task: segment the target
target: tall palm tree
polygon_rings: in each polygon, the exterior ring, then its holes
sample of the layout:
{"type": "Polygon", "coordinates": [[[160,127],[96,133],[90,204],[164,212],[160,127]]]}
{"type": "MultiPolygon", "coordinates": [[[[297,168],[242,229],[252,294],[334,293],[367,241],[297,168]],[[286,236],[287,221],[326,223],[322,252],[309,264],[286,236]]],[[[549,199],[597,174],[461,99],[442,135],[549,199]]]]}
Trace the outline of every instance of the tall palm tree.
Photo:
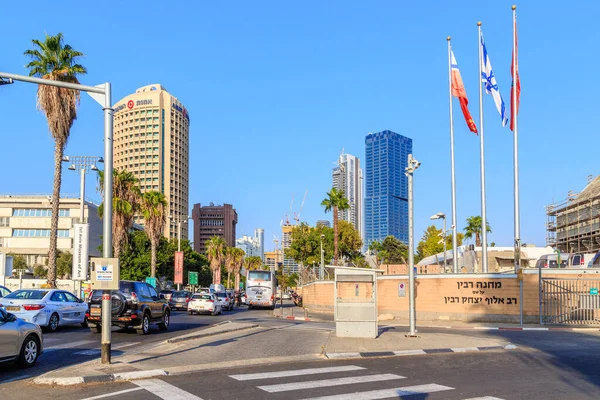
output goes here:
{"type": "Polygon", "coordinates": [[[329,212],[333,210],[334,239],[334,265],[338,265],[338,255],[339,251],[338,246],[338,211],[348,209],[350,206],[346,197],[345,196],[343,191],[340,191],[333,187],[327,194],[328,197],[324,199],[321,203],[325,210],[325,212],[329,212]]]}
{"type": "MultiPolygon", "coordinates": [[[[133,222],[134,215],[139,210],[141,198],[142,197],[137,178],[131,173],[125,170],[113,170],[113,208],[112,223],[113,245],[113,257],[119,258],[123,247],[127,244],[129,235],[128,234],[133,222]]],[[[104,188],[104,171],[98,171],[98,190],[103,194],[104,188]]],[[[98,209],[98,214],[102,219],[104,203],[98,209]]]]}
{"type": "Polygon", "coordinates": [[[164,227],[166,218],[166,212],[168,205],[167,201],[163,193],[156,191],[150,191],[144,193],[141,200],[141,210],[144,217],[144,228],[151,244],[151,277],[156,277],[156,261],[157,249],[164,231],[164,227]]]}
{"type": "MultiPolygon", "coordinates": [[[[77,117],[77,108],[80,98],[80,91],[45,85],[39,85],[37,92],[37,105],[39,110],[43,111],[46,117],[50,132],[54,140],[54,172],[52,202],[52,213],[50,231],[50,239],[48,261],[48,275],[47,280],[50,287],[56,288],[57,237],[59,212],[59,200],[61,184],[62,162],[65,148],[70,134],[70,130],[77,117]]],[[[29,75],[45,79],[73,83],[79,83],[77,76],[86,74],[87,70],[76,61],[85,54],[75,50],[70,45],[64,44],[62,32],[54,36],[46,35],[45,40],[41,41],[36,39],[32,40],[33,48],[23,53],[33,59],[26,66],[29,70],[29,75]]]]}
{"type": "Polygon", "coordinates": [[[224,253],[224,259],[225,265],[227,272],[227,288],[230,288],[230,277],[233,272],[234,272],[236,260],[236,248],[234,247],[226,247],[224,253]]]}
{"type": "Polygon", "coordinates": [[[235,283],[234,288],[235,290],[239,290],[240,286],[240,272],[242,267],[243,267],[245,260],[245,253],[242,249],[238,248],[236,248],[235,256],[234,277],[235,283]]]}
{"type": "Polygon", "coordinates": [[[221,237],[215,236],[210,239],[206,241],[206,254],[209,261],[212,273],[213,279],[213,284],[219,284],[220,282],[221,264],[223,263],[224,255],[224,250],[226,246],[226,242],[221,237]]]}
{"type": "Polygon", "coordinates": [[[247,270],[259,270],[263,264],[263,263],[262,259],[258,256],[250,256],[245,259],[245,262],[247,270]]]}
{"type": "MultiPolygon", "coordinates": [[[[476,247],[481,247],[482,220],[481,216],[472,216],[467,219],[467,226],[463,230],[465,231],[464,238],[467,239],[471,239],[474,235],[476,243],[476,247]]],[[[486,231],[491,234],[492,231],[490,225],[486,222],[486,231]]]]}

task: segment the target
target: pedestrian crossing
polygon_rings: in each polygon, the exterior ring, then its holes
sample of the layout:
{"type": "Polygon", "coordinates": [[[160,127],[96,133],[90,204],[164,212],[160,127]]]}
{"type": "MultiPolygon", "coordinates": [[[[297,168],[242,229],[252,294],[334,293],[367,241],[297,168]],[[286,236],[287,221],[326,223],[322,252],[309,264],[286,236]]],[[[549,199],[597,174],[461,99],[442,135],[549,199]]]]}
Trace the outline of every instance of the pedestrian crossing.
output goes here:
{"type": "MultiPolygon", "coordinates": [[[[99,340],[83,340],[71,342],[64,342],[59,338],[53,338],[51,339],[44,339],[44,353],[51,353],[60,350],[76,350],[71,354],[75,355],[92,356],[99,356],[101,353],[100,344],[99,340]]],[[[140,344],[140,342],[125,342],[121,343],[116,343],[111,345],[111,350],[117,350],[133,346],[140,344]]]]}
{"type": "MultiPolygon", "coordinates": [[[[399,398],[418,395],[423,396],[433,393],[442,392],[451,392],[456,388],[436,383],[430,383],[414,385],[395,385],[409,378],[393,373],[373,373],[364,367],[356,365],[344,365],[344,366],[309,368],[229,375],[230,378],[236,381],[254,382],[255,387],[266,394],[288,393],[293,394],[295,398],[304,391],[311,389],[324,389],[327,394],[311,397],[299,397],[303,400],[370,400],[399,398]],[[361,391],[352,390],[353,385],[363,385],[373,383],[378,388],[361,391]],[[298,382],[298,377],[307,378],[298,382]],[[395,387],[384,388],[386,384],[395,387]],[[331,394],[332,391],[338,391],[341,393],[331,394]],[[344,373],[350,376],[339,376],[344,373]],[[285,382],[287,377],[291,381],[285,382]],[[338,377],[332,378],[332,374],[338,377]]],[[[473,397],[463,400],[503,400],[497,397],[487,396],[473,397]]]]}

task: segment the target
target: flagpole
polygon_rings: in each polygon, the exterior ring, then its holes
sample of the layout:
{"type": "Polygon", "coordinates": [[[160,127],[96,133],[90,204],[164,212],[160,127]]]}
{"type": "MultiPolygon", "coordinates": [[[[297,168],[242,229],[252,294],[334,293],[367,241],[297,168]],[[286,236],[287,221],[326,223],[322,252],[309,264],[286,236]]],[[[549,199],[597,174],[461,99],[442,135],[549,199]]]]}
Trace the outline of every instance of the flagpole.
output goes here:
{"type": "Polygon", "coordinates": [[[518,118],[517,87],[517,64],[518,60],[516,38],[516,5],[512,5],[513,21],[513,64],[512,79],[513,83],[512,88],[512,106],[514,129],[514,148],[513,146],[514,160],[514,258],[515,272],[519,272],[521,259],[520,249],[521,245],[520,236],[520,210],[519,187],[518,147],[518,135],[517,122],[518,118]]]}
{"type": "MultiPolygon", "coordinates": [[[[450,125],[450,137],[451,159],[451,191],[452,213],[452,238],[453,260],[453,273],[458,273],[458,262],[459,258],[457,246],[456,194],[455,175],[454,137],[453,116],[452,80],[451,43],[451,37],[447,36],[448,52],[448,61],[449,83],[449,103],[450,125]]],[[[444,241],[446,236],[446,234],[444,231],[444,241]]]]}
{"type": "Polygon", "coordinates": [[[481,228],[482,248],[482,273],[488,273],[487,244],[487,234],[486,203],[485,169],[484,138],[483,108],[482,67],[482,61],[483,55],[481,41],[481,22],[478,22],[478,37],[479,59],[479,74],[478,78],[479,94],[479,108],[480,142],[481,195],[481,216],[482,224],[481,228]]]}

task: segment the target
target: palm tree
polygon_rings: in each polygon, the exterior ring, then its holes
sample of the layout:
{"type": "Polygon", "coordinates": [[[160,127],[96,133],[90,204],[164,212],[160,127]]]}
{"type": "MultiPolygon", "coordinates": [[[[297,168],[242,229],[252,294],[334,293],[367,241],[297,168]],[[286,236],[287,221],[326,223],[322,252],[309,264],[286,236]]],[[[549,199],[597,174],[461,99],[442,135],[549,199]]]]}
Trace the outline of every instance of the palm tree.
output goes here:
{"type": "MultiPolygon", "coordinates": [[[[463,229],[465,232],[464,239],[471,239],[474,235],[476,244],[477,247],[481,247],[482,220],[481,216],[472,216],[467,219],[467,226],[463,229]]],[[[486,232],[491,233],[492,230],[488,222],[486,220],[486,232]]]]}
{"type": "Polygon", "coordinates": [[[227,288],[230,288],[230,277],[233,272],[234,272],[236,260],[236,248],[234,247],[226,247],[224,253],[224,259],[225,265],[227,272],[227,288]]]}
{"type": "Polygon", "coordinates": [[[262,259],[258,256],[250,256],[245,259],[245,262],[247,270],[259,270],[263,264],[263,263],[262,259]]]}
{"type": "MultiPolygon", "coordinates": [[[[65,148],[70,134],[70,130],[77,117],[77,108],[80,98],[80,92],[75,90],[39,84],[37,92],[37,105],[39,110],[43,111],[46,117],[50,132],[54,140],[54,171],[49,251],[48,262],[48,275],[47,279],[49,287],[56,288],[57,236],[59,213],[59,200],[61,184],[62,164],[65,148]]],[[[81,65],[77,63],[78,58],[84,55],[63,42],[63,35],[60,33],[54,36],[46,35],[45,41],[32,40],[34,48],[26,51],[24,54],[32,58],[25,68],[29,68],[29,75],[45,79],[73,83],[79,83],[77,76],[86,74],[87,70],[81,65]]]]}
{"type": "MultiPolygon", "coordinates": [[[[127,243],[129,235],[128,234],[133,222],[134,215],[138,210],[140,205],[141,193],[138,185],[138,181],[133,174],[125,170],[119,171],[113,169],[113,208],[112,223],[113,245],[113,257],[119,258],[122,249],[127,243]]],[[[99,180],[98,189],[103,194],[104,188],[104,171],[99,171],[98,175],[99,180]]],[[[103,203],[98,209],[98,213],[101,219],[103,216],[103,203]]]]}
{"type": "Polygon", "coordinates": [[[151,191],[144,193],[141,202],[141,210],[144,217],[144,228],[151,244],[151,277],[156,277],[156,263],[157,249],[164,231],[166,212],[168,205],[167,201],[163,193],[156,191],[151,191]]]}
{"type": "Polygon", "coordinates": [[[245,260],[245,253],[242,249],[238,248],[236,248],[235,259],[234,276],[235,274],[235,284],[234,289],[239,291],[240,287],[240,272],[242,267],[243,267],[245,260]]]}
{"type": "Polygon", "coordinates": [[[223,262],[224,254],[224,250],[226,246],[226,242],[221,237],[215,236],[210,239],[206,241],[206,254],[209,261],[213,277],[213,284],[219,284],[220,282],[221,265],[223,262]]]}
{"type": "Polygon", "coordinates": [[[343,191],[339,191],[335,188],[332,188],[327,194],[328,197],[323,200],[321,203],[327,213],[333,209],[334,240],[334,265],[338,265],[338,210],[345,210],[350,207],[347,199],[345,196],[343,191]]]}

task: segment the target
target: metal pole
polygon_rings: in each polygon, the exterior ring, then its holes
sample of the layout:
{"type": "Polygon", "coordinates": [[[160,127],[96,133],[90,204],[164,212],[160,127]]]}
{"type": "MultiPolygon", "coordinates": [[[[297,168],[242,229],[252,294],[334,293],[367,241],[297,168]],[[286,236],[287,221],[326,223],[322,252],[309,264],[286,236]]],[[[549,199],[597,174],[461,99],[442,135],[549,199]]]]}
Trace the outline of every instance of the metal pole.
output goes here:
{"type": "Polygon", "coordinates": [[[323,280],[324,278],[324,258],[323,241],[323,237],[321,235],[320,247],[321,251],[321,255],[320,274],[320,279],[323,280]]]}
{"type": "MultiPolygon", "coordinates": [[[[520,299],[519,297],[520,311],[520,327],[523,327],[523,282],[521,279],[519,282],[519,293],[520,299]]],[[[522,274],[521,277],[522,279],[522,274]]]]}
{"type": "MultiPolygon", "coordinates": [[[[112,216],[113,184],[113,133],[114,111],[111,105],[111,84],[106,82],[104,91],[105,95],[103,111],[104,111],[104,161],[105,165],[104,174],[104,204],[103,227],[103,254],[104,258],[111,258],[113,254],[112,239],[112,216]]],[[[102,322],[101,347],[101,364],[111,364],[111,300],[112,294],[110,290],[104,290],[102,297],[102,314],[101,318],[102,322]]]]}
{"type": "Polygon", "coordinates": [[[542,280],[542,270],[541,263],[539,263],[538,273],[539,297],[539,321],[541,326],[543,324],[543,320],[542,305],[543,307],[542,294],[543,289],[542,280]]]}
{"type": "MultiPolygon", "coordinates": [[[[409,225],[408,256],[409,260],[409,290],[410,294],[409,299],[409,314],[410,336],[415,336],[415,288],[414,265],[414,228],[413,189],[413,172],[407,172],[408,182],[408,201],[409,213],[408,217],[409,225]]],[[[408,154],[409,168],[411,168],[412,154],[408,154]]]]}
{"type": "Polygon", "coordinates": [[[447,256],[446,251],[447,253],[446,236],[446,217],[444,214],[443,223],[443,239],[444,259],[444,272],[445,274],[447,263],[447,256]]]}
{"type": "Polygon", "coordinates": [[[487,234],[486,203],[485,171],[484,139],[483,109],[482,76],[482,56],[483,58],[481,40],[481,22],[478,22],[478,39],[479,61],[479,74],[478,78],[479,94],[479,112],[480,134],[480,151],[481,185],[481,214],[482,224],[481,228],[482,246],[482,272],[487,274],[488,270],[487,245],[487,234]]]}
{"type": "Polygon", "coordinates": [[[453,260],[453,273],[458,273],[458,259],[459,257],[457,247],[458,247],[457,240],[457,228],[456,205],[456,193],[455,170],[454,143],[453,112],[452,86],[451,59],[451,46],[450,35],[447,39],[448,43],[448,62],[449,84],[449,98],[450,120],[450,137],[451,159],[451,189],[452,211],[452,238],[453,260]]]}
{"type": "MultiPolygon", "coordinates": [[[[178,226],[178,252],[182,251],[181,250],[181,221],[180,216],[177,222],[178,226]]],[[[180,288],[180,284],[178,283],[177,283],[177,289],[179,292],[180,288]]]]}
{"type": "Polygon", "coordinates": [[[21,75],[3,72],[0,72],[0,78],[6,78],[24,82],[65,88],[79,90],[88,92],[93,93],[101,94],[110,97],[110,93],[105,91],[108,89],[110,91],[110,83],[105,83],[103,89],[100,84],[100,86],[90,86],[78,84],[71,83],[62,81],[57,81],[21,75]]]}
{"type": "Polygon", "coordinates": [[[513,83],[512,88],[512,94],[511,98],[512,104],[514,135],[513,151],[514,165],[514,248],[514,254],[515,272],[519,272],[521,257],[520,251],[521,246],[520,237],[520,212],[519,189],[518,145],[518,140],[517,119],[518,114],[517,107],[517,81],[516,77],[517,73],[517,64],[516,23],[516,6],[512,5],[513,19],[513,58],[512,79],[513,83]]]}
{"type": "Polygon", "coordinates": [[[83,224],[85,220],[84,204],[85,192],[85,178],[86,168],[85,166],[80,169],[80,197],[81,195],[80,202],[80,223],[83,224]]]}

